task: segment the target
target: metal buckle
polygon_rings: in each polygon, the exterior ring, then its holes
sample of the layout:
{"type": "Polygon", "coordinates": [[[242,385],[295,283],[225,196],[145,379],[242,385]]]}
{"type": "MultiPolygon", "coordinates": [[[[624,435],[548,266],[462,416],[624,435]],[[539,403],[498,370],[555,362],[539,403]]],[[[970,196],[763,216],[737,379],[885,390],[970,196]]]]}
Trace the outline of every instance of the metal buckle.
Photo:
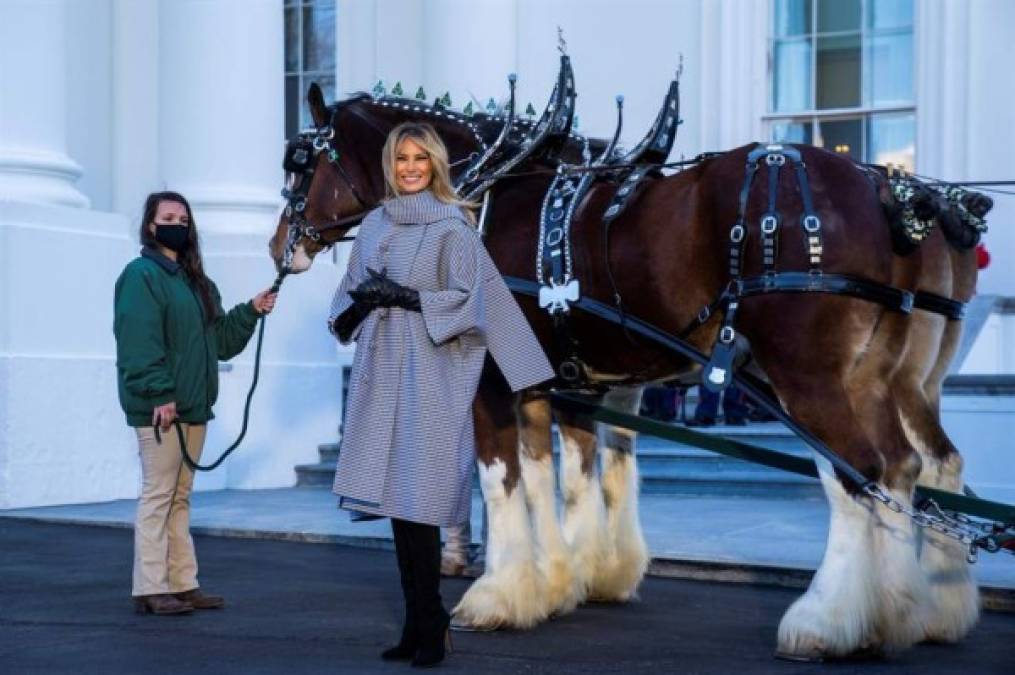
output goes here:
{"type": "Polygon", "coordinates": [[[574,382],[580,378],[581,372],[579,366],[573,360],[566,360],[560,363],[558,370],[559,374],[565,381],[574,382]]]}
{"type": "Polygon", "coordinates": [[[821,226],[821,221],[816,215],[806,215],[803,220],[803,226],[806,231],[810,233],[815,233],[819,231],[821,226]]]}
{"type": "Polygon", "coordinates": [[[734,243],[740,243],[744,238],[746,231],[743,225],[738,223],[731,228],[730,233],[730,240],[734,243]]]}
{"type": "Polygon", "coordinates": [[[706,305],[701,310],[698,314],[697,319],[699,323],[703,324],[709,319],[711,315],[711,311],[710,307],[706,305]]]}
{"type": "Polygon", "coordinates": [[[773,215],[765,215],[761,221],[761,228],[763,233],[767,234],[771,234],[775,232],[778,226],[778,219],[773,215]]]}
{"type": "Polygon", "coordinates": [[[735,337],[735,331],[732,326],[724,326],[721,330],[719,336],[719,341],[724,344],[730,344],[734,341],[735,337]]]}
{"type": "MultiPolygon", "coordinates": [[[[777,166],[783,166],[786,160],[785,155],[777,153],[771,153],[766,155],[765,162],[770,166],[776,165],[777,166]]],[[[781,149],[781,146],[778,148],[781,149]]]]}
{"type": "Polygon", "coordinates": [[[312,144],[315,151],[315,153],[319,153],[329,146],[329,139],[322,136],[316,136],[313,140],[312,144]]]}

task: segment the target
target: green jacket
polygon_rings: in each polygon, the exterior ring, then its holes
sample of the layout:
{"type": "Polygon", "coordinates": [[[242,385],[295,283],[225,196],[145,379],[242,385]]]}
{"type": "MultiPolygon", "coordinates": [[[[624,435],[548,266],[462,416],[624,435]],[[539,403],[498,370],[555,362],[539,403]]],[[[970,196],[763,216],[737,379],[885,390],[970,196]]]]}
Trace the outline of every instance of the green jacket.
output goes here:
{"type": "Polygon", "coordinates": [[[210,324],[206,324],[199,296],[178,264],[152,249],[144,248],[140,256],[127,265],[116,282],[114,302],[114,333],[117,344],[118,391],[121,405],[130,426],[151,426],[154,407],[176,401],[178,415],[182,422],[203,423],[213,418],[212,407],[218,395],[218,361],[230,359],[244,349],[253,333],[259,316],[249,300],[224,313],[217,287],[211,285],[218,314],[210,324]]]}

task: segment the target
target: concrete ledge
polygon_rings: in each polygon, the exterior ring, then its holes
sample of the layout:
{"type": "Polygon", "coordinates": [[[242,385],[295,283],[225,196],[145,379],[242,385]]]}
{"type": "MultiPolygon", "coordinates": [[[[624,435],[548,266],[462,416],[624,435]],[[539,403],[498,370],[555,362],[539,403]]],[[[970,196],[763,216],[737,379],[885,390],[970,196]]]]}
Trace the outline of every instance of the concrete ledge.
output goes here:
{"type": "MultiPolygon", "coordinates": [[[[812,569],[792,566],[663,557],[652,557],[647,574],[653,577],[802,589],[807,587],[814,573],[812,569]]],[[[389,538],[377,536],[362,536],[207,526],[191,526],[192,534],[225,538],[252,539],[313,544],[335,544],[377,550],[393,550],[393,543],[389,538]]],[[[120,521],[21,514],[0,514],[1,517],[36,522],[125,529],[132,529],[133,524],[120,521]]],[[[983,610],[1015,614],[1015,589],[980,585],[983,610]]]]}

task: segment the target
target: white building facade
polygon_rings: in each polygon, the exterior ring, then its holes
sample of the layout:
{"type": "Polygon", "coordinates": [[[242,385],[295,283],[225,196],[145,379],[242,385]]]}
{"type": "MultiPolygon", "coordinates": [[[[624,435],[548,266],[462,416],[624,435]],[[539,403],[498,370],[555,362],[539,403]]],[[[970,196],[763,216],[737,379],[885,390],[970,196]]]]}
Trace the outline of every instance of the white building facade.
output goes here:
{"type": "MultiPolygon", "coordinates": [[[[559,25],[576,71],[580,131],[605,138],[613,132],[615,94],[625,95],[624,145],[634,145],[653,120],[670,79],[682,61],[682,118],[673,158],[779,137],[814,142],[866,159],[886,159],[949,181],[1013,178],[1015,91],[1009,84],[1015,65],[1015,3],[999,0],[624,0],[0,0],[0,508],[136,497],[139,472],[133,433],[126,427],[116,399],[111,288],[122,267],[137,254],[140,209],[146,193],[164,188],[180,191],[192,200],[209,275],[220,285],[226,306],[246,300],[274,279],[265,246],[279,216],[282,148],[286,133],[300,126],[300,92],[315,79],[333,96],[401,82],[409,95],[421,85],[431,99],[448,90],[455,105],[505,97],[507,73],[519,74],[518,99],[542,109],[556,76],[559,25]]],[[[266,330],[261,378],[246,443],[219,471],[198,476],[197,489],[282,487],[294,484],[294,465],[316,460],[316,444],[335,440],[340,420],[342,367],[350,360],[323,329],[327,307],[342,269],[342,252],[286,283],[266,330]]],[[[1015,296],[1015,268],[1005,259],[1015,248],[1015,197],[998,195],[986,241],[996,261],[981,277],[980,293],[1015,296]]],[[[253,344],[221,374],[221,393],[206,450],[212,456],[236,434],[254,354],[253,344]]],[[[1012,372],[1012,323],[994,316],[987,351],[973,359],[984,372],[1012,372]]]]}

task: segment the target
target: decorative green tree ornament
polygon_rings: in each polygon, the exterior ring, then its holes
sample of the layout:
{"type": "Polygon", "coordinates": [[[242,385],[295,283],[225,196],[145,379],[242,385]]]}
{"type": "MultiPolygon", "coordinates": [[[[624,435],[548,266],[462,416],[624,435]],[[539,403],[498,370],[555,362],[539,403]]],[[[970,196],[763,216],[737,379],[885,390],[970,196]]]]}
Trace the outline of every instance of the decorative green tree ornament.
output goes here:
{"type": "Polygon", "coordinates": [[[401,84],[399,80],[394,87],[391,92],[393,96],[399,96],[397,97],[403,96],[404,92],[401,84]]]}
{"type": "Polygon", "coordinates": [[[472,101],[469,101],[463,110],[463,114],[470,117],[474,115],[474,107],[472,101]]]}
{"type": "Polygon", "coordinates": [[[536,114],[536,110],[531,102],[529,102],[525,110],[525,115],[532,117],[536,114]]]}
{"type": "Polygon", "coordinates": [[[452,107],[452,103],[451,98],[449,92],[446,91],[444,95],[439,99],[440,103],[443,107],[448,108],[452,107]]]}
{"type": "Polygon", "coordinates": [[[488,99],[488,102],[485,107],[487,114],[491,115],[495,115],[497,106],[493,98],[492,97],[488,99]]]}
{"type": "Polygon", "coordinates": [[[417,91],[415,95],[415,99],[425,101],[427,97],[426,96],[424,89],[421,85],[417,91]]]}
{"type": "Polygon", "coordinates": [[[378,81],[373,88],[372,91],[374,97],[377,98],[383,97],[386,93],[386,89],[384,85],[382,80],[378,80],[378,81]]]}

